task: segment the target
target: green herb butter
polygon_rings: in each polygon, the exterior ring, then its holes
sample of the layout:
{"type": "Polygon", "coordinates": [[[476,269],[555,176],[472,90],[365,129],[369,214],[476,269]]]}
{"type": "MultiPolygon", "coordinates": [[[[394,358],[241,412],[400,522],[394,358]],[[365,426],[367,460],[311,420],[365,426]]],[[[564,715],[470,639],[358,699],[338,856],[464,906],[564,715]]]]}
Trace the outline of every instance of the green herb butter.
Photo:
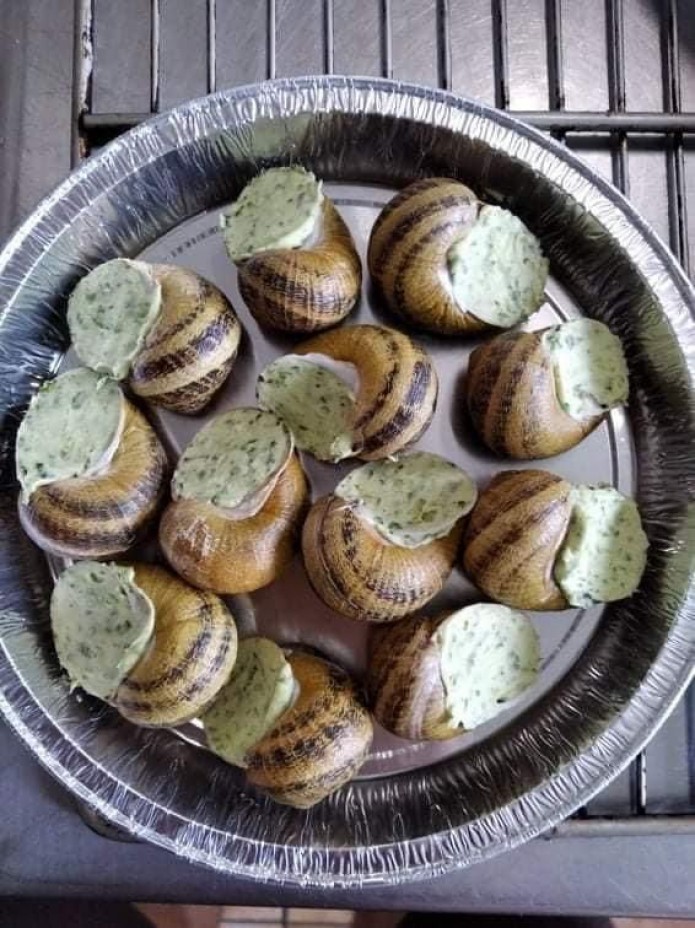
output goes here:
{"type": "Polygon", "coordinates": [[[646,564],[647,540],[636,503],[611,487],[578,486],[572,489],[570,498],[572,509],[568,532],[556,559],[554,572],[556,580],[571,606],[588,607],[598,602],[609,602],[630,596],[638,586],[646,564]]]}
{"type": "Polygon", "coordinates": [[[362,516],[388,541],[402,547],[415,548],[447,535],[457,521],[473,507],[477,496],[476,486],[469,476],[454,464],[437,455],[427,452],[413,452],[396,459],[371,462],[353,471],[337,485],[335,494],[349,502],[357,502],[362,516]]]}
{"type": "Polygon", "coordinates": [[[292,437],[283,424],[273,413],[253,408],[237,408],[217,416],[197,433],[180,458],[172,480],[172,493],[175,499],[189,499],[211,503],[230,510],[256,502],[259,509],[293,452],[292,437]]]}
{"type": "Polygon", "coordinates": [[[161,309],[161,287],[154,279],[148,265],[142,262],[125,259],[116,259],[98,266],[83,278],[72,293],[68,306],[68,322],[73,345],[78,356],[85,365],[97,371],[107,373],[119,380],[127,376],[132,362],[141,348],[161,309]]]}
{"type": "Polygon", "coordinates": [[[603,323],[589,319],[577,319],[549,329],[543,336],[543,344],[552,361],[557,396],[561,406],[569,415],[578,420],[597,415],[609,408],[625,404],[628,397],[628,370],[621,342],[603,323]]]}
{"type": "Polygon", "coordinates": [[[34,397],[27,413],[18,430],[16,449],[16,467],[23,494],[26,499],[39,487],[59,480],[95,474],[109,463],[120,439],[125,415],[125,400],[117,382],[82,368],[61,375],[43,386],[34,397]]]}
{"type": "Polygon", "coordinates": [[[260,252],[276,249],[301,247],[311,237],[319,220],[323,200],[322,185],[313,174],[300,167],[272,168],[254,178],[244,189],[238,199],[222,217],[221,222],[226,248],[232,261],[240,261],[260,252]]]}
{"type": "Polygon", "coordinates": [[[320,355],[309,354],[304,356],[286,355],[271,363],[259,376],[257,394],[260,406],[275,413],[283,420],[292,433],[297,447],[323,461],[336,462],[355,454],[352,428],[357,378],[355,366],[320,355]]]}
{"type": "Polygon", "coordinates": [[[254,637],[240,641],[235,667],[228,682],[219,693],[214,703],[202,718],[208,744],[213,751],[229,763],[242,767],[246,766],[245,756],[272,728],[281,715],[290,708],[297,694],[297,685],[290,666],[281,649],[269,639],[254,637]]]}
{"type": "Polygon", "coordinates": [[[440,667],[445,693],[446,705],[452,724],[464,730],[470,730],[486,722],[503,710],[508,702],[523,693],[536,679],[540,664],[540,647],[539,638],[530,619],[522,613],[498,604],[480,603],[460,609],[445,620],[436,631],[434,639],[441,649],[440,667]]]}
{"type": "Polygon", "coordinates": [[[448,251],[448,266],[454,298],[459,308],[494,326],[509,328],[525,320],[542,305],[548,272],[548,261],[543,257],[539,241],[514,214],[500,207],[486,205],[481,208],[478,218],[464,238],[453,245],[448,251]]]}
{"type": "Polygon", "coordinates": [[[51,622],[56,651],[61,665],[67,672],[72,684],[97,697],[109,699],[146,651],[154,631],[155,609],[149,597],[136,586],[134,569],[128,567],[83,560],[66,569],[61,575],[53,591],[50,608],[51,622]]]}

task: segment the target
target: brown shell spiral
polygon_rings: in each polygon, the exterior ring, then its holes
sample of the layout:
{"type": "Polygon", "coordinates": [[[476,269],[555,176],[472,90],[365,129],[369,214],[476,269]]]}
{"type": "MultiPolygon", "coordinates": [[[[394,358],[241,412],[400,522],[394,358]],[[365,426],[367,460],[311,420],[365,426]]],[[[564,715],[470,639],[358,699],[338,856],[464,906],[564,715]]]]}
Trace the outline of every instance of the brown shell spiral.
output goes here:
{"type": "Polygon", "coordinates": [[[441,590],[454,565],[463,525],[458,522],[447,536],[414,549],[397,546],[383,539],[357,512],[357,506],[331,494],[318,500],[309,512],[303,529],[302,548],[307,575],[318,596],[332,609],[350,618],[374,622],[392,622],[419,609],[441,590]]]}
{"type": "Polygon", "coordinates": [[[297,354],[318,353],[355,366],[359,375],[354,424],[355,445],[361,449],[357,456],[364,460],[375,460],[391,456],[418,440],[430,423],[436,407],[439,382],[430,356],[406,335],[393,329],[375,325],[355,325],[325,333],[304,342],[295,349],[297,354]]]}
{"type": "Polygon", "coordinates": [[[191,414],[202,411],[227,378],[236,357],[241,335],[241,326],[232,306],[219,289],[192,271],[170,265],[153,265],[152,271],[162,288],[162,309],[134,362],[128,379],[133,392],[152,403],[180,413],[191,414]]]}
{"type": "Polygon", "coordinates": [[[153,602],[155,609],[155,627],[153,643],[119,687],[113,701],[123,716],[136,724],[147,726],[168,726],[177,725],[194,718],[210,704],[229,677],[236,661],[237,647],[237,633],[234,621],[224,603],[213,594],[195,590],[161,567],[135,564],[135,580],[137,585],[153,602]]]}
{"type": "Polygon", "coordinates": [[[435,617],[414,616],[390,626],[375,628],[370,636],[367,675],[367,687],[374,716],[385,729],[401,737],[411,740],[444,740],[461,734],[462,730],[447,721],[446,696],[441,674],[441,650],[433,636],[447,615],[435,617]]]}
{"type": "Polygon", "coordinates": [[[448,283],[449,274],[447,256],[450,248],[465,236],[477,218],[480,203],[470,189],[455,180],[443,178],[428,178],[411,184],[396,195],[384,208],[375,222],[369,242],[368,261],[370,273],[381,296],[390,310],[417,327],[441,334],[465,334],[489,328],[487,324],[459,308],[448,283]]]}
{"type": "Polygon", "coordinates": [[[313,655],[292,652],[288,658],[300,692],[293,706],[281,716],[276,725],[247,755],[247,776],[250,783],[266,791],[276,801],[299,808],[311,807],[348,782],[358,771],[366,758],[374,734],[370,715],[362,703],[352,679],[342,669],[313,655]]]}
{"type": "Polygon", "coordinates": [[[254,591],[274,581],[293,558],[300,524],[308,501],[307,481],[297,456],[293,455],[268,498],[258,513],[245,519],[232,519],[221,509],[213,504],[184,499],[172,501],[165,510],[160,523],[159,539],[166,558],[177,573],[194,586],[221,594],[234,594],[254,591]]]}
{"type": "Polygon", "coordinates": [[[119,444],[107,468],[99,475],[61,480],[35,489],[27,503],[20,503],[20,517],[30,536],[43,548],[61,556],[84,558],[98,558],[110,556],[126,551],[133,545],[156,514],[164,492],[168,466],[166,454],[155,432],[140,412],[125,399],[126,407],[124,427],[119,444]]]}
{"type": "Polygon", "coordinates": [[[603,416],[591,417],[579,422],[563,411],[557,397],[552,361],[543,344],[543,331],[505,333],[476,348],[470,356],[465,389],[468,408],[474,427],[487,446],[498,454],[517,459],[535,459],[556,455],[576,445],[599,424],[603,416]]]}
{"type": "Polygon", "coordinates": [[[322,208],[321,229],[317,243],[296,249],[274,249],[252,256],[239,264],[238,277],[240,291],[252,314],[259,324],[267,328],[286,332],[307,333],[323,330],[336,324],[346,317],[356,304],[360,294],[362,276],[361,263],[348,227],[331,201],[325,197],[322,208]]]}
{"type": "Polygon", "coordinates": [[[536,610],[555,610],[567,608],[566,599],[554,579],[553,572],[556,556],[567,532],[571,511],[569,496],[572,485],[556,475],[541,470],[508,471],[496,476],[480,496],[470,516],[463,547],[463,568],[475,585],[493,600],[514,608],[536,610]]]}

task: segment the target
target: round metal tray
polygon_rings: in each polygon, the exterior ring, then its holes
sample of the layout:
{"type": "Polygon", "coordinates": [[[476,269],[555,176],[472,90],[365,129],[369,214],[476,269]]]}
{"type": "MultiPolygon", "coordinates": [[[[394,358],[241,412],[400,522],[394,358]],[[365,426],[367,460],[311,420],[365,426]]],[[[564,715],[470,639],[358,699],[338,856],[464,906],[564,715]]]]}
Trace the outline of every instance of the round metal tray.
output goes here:
{"type": "MultiPolygon", "coordinates": [[[[567,816],[625,766],[663,718],[690,678],[695,652],[695,613],[688,599],[693,519],[688,507],[695,469],[692,394],[693,292],[668,252],[616,191],[560,146],[503,114],[443,93],[380,81],[309,77],[218,94],[161,116],[118,140],[69,178],[20,229],[0,257],[0,390],[4,408],[1,565],[3,609],[0,613],[0,710],[49,770],[109,820],[137,835],[228,872],[274,881],[323,885],[398,882],[459,867],[516,845],[567,816]],[[585,312],[609,322],[624,340],[631,371],[631,402],[574,450],[539,465],[579,482],[609,481],[639,500],[650,541],[649,565],[640,589],[632,599],[609,608],[533,615],[544,647],[542,677],[520,702],[476,732],[443,744],[412,744],[378,731],[372,753],[359,779],[308,813],[280,807],[245,787],[241,774],[202,750],[195,724],[174,732],[140,731],[94,700],[70,695],[52,651],[46,613],[52,572],[18,529],[11,449],[15,425],[37,384],[60,363],[66,346],[65,298],[84,269],[121,254],[191,266],[219,285],[236,306],[247,334],[231,377],[212,410],[253,402],[256,373],[293,341],[264,335],[245,309],[218,232],[218,214],[260,166],[295,160],[317,171],[352,230],[363,258],[372,221],[396,188],[420,175],[457,175],[486,199],[508,206],[540,237],[553,266],[545,306],[529,323],[531,329],[585,312]]],[[[309,643],[358,674],[364,668],[367,628],[329,612],[309,590],[299,557],[285,575],[268,589],[229,602],[244,632],[256,629],[280,641],[309,643]]],[[[471,341],[417,336],[435,359],[442,386],[436,417],[419,446],[443,453],[484,483],[494,472],[513,465],[486,455],[466,424],[460,386],[471,341]]],[[[187,442],[202,421],[159,412],[152,417],[175,451],[187,442]]],[[[306,461],[314,497],[331,489],[346,469],[306,461]]],[[[366,279],[360,307],[348,321],[399,324],[383,313],[366,279]]],[[[432,608],[473,601],[476,592],[457,571],[432,608]]]]}

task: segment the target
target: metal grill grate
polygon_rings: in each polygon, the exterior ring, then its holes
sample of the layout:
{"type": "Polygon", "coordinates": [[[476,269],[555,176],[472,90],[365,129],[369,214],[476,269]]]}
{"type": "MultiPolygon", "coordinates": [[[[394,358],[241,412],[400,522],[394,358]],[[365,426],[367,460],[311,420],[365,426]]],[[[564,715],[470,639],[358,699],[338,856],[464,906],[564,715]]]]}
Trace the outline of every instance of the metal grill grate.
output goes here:
{"type": "MultiPolygon", "coordinates": [[[[412,80],[476,97],[512,112],[570,146],[617,185],[665,238],[688,273],[694,260],[695,174],[695,6],[685,0],[433,0],[119,0],[77,0],[74,96],[73,159],[75,163],[119,133],[167,107],[214,90],[273,77],[315,73],[361,73],[412,80]]],[[[579,834],[695,833],[695,694],[693,687],[644,753],[564,829],[579,834]]]]}

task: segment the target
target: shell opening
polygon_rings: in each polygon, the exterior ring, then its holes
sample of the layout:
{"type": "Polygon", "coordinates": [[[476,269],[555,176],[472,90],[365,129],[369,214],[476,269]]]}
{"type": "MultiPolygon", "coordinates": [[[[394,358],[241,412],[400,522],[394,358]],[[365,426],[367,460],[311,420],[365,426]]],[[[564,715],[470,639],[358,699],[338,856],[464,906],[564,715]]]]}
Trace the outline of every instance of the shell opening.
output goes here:
{"type": "Polygon", "coordinates": [[[73,686],[79,686],[87,692],[103,699],[111,699],[119,686],[146,652],[153,636],[155,623],[155,608],[149,597],[136,585],[134,568],[83,560],[67,568],[60,576],[53,591],[50,607],[52,630],[59,662],[67,672],[73,686]]]}
{"type": "Polygon", "coordinates": [[[321,209],[324,197],[321,183],[314,174],[299,166],[270,169],[258,175],[246,186],[237,200],[220,219],[227,251],[232,261],[243,261],[256,254],[275,249],[288,249],[302,247],[313,241],[321,224],[321,209]]]}
{"type": "Polygon", "coordinates": [[[356,396],[359,389],[359,377],[357,369],[353,364],[337,361],[325,355],[314,353],[303,355],[285,355],[268,365],[258,378],[257,393],[260,406],[273,412],[283,420],[292,433],[297,447],[322,461],[337,462],[353,455],[359,450],[353,430],[356,396]]]}
{"type": "Polygon", "coordinates": [[[62,374],[42,387],[33,399],[28,411],[18,430],[16,450],[16,469],[24,500],[28,499],[36,489],[60,480],[99,475],[107,469],[120,443],[126,418],[126,400],[116,381],[84,368],[62,374]]]}
{"type": "Polygon", "coordinates": [[[126,377],[134,360],[161,311],[162,303],[161,287],[148,264],[127,259],[115,259],[96,267],[80,281],[71,295],[68,304],[68,321],[71,337],[76,353],[83,363],[94,370],[122,379],[126,377]]]}
{"type": "Polygon", "coordinates": [[[446,536],[452,529],[457,521],[471,510],[477,498],[477,489],[470,477],[453,463],[428,452],[416,452],[393,458],[371,462],[353,471],[337,485],[335,495],[349,502],[358,504],[360,513],[385,540],[402,547],[416,548],[446,536]]]}
{"type": "Polygon", "coordinates": [[[440,670],[445,693],[445,705],[452,725],[463,730],[470,730],[488,721],[505,709],[510,701],[520,696],[535,680],[538,674],[541,654],[539,637],[530,619],[524,614],[502,605],[483,603],[462,608],[441,622],[433,637],[440,650],[440,670]]]}
{"type": "Polygon", "coordinates": [[[484,205],[469,231],[449,249],[447,260],[451,286],[455,301],[460,309],[493,326],[508,328],[524,321],[542,305],[548,272],[548,261],[542,254],[540,243],[517,216],[501,207],[484,205]]]}
{"type": "Polygon", "coordinates": [[[228,683],[221,689],[213,704],[203,716],[203,723],[208,744],[213,751],[228,762],[242,768],[247,766],[246,756],[270,731],[278,720],[293,704],[298,693],[298,686],[290,665],[280,647],[268,639],[253,637],[240,641],[237,660],[228,683]]]}
{"type": "Polygon", "coordinates": [[[597,603],[615,601],[629,596],[637,589],[646,565],[647,540],[636,503],[612,487],[576,486],[570,493],[571,514],[568,529],[555,561],[554,570],[555,579],[570,604],[577,607],[588,607],[597,603]]]}
{"type": "Polygon", "coordinates": [[[621,341],[602,323],[596,320],[581,318],[553,327],[544,333],[542,339],[544,348],[551,358],[556,392],[559,404],[566,413],[578,421],[599,415],[609,409],[627,403],[629,389],[627,364],[621,341]]]}
{"type": "Polygon", "coordinates": [[[221,507],[230,518],[248,518],[260,510],[275,486],[280,475],[288,465],[294,449],[292,437],[280,419],[271,412],[253,408],[236,408],[217,416],[197,433],[180,458],[172,480],[172,495],[174,499],[191,499],[221,507]]]}

